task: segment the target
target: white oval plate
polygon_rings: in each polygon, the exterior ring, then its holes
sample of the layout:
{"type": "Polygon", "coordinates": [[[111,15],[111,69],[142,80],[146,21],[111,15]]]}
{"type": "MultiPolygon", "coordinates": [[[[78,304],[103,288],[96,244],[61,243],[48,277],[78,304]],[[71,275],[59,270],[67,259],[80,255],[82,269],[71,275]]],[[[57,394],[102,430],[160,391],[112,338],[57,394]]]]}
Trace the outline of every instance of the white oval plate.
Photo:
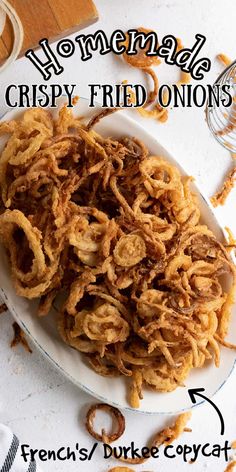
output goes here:
{"type": "MultiPolygon", "coordinates": [[[[1,267],[0,274],[0,293],[15,319],[44,355],[69,379],[78,386],[101,401],[106,402],[124,409],[131,409],[127,401],[127,387],[125,378],[109,378],[101,377],[88,367],[84,361],[83,355],[63,343],[58,334],[52,314],[45,318],[38,318],[36,314],[37,308],[37,301],[30,301],[17,296],[12,285],[9,268],[4,249],[1,245],[0,250],[1,267]]],[[[193,369],[186,381],[186,386],[177,388],[173,393],[160,393],[144,390],[144,398],[138,411],[147,414],[157,413],[162,414],[175,414],[193,407],[188,394],[188,388],[204,388],[207,396],[212,397],[224,384],[232,372],[235,361],[235,352],[229,349],[221,348],[221,363],[218,369],[211,363],[200,369],[193,369]]],[[[179,165],[159,143],[136,122],[124,115],[122,111],[102,120],[96,127],[96,130],[105,136],[136,136],[145,143],[151,154],[161,155],[179,168],[182,174],[186,174],[179,165]]],[[[219,239],[223,239],[223,232],[213,213],[210,202],[201,195],[199,191],[194,185],[194,189],[199,197],[199,202],[203,220],[219,239]]],[[[95,110],[88,109],[88,100],[80,99],[78,104],[74,109],[75,115],[93,115],[95,110]]],[[[1,120],[8,120],[15,119],[22,114],[22,110],[14,110],[5,115],[1,120]]],[[[231,333],[236,333],[236,317],[232,316],[230,328],[231,333]]],[[[3,147],[6,139],[0,138],[0,152],[3,147]]],[[[64,103],[65,99],[58,100],[58,105],[64,103]]],[[[55,115],[58,110],[52,110],[55,115]]]]}

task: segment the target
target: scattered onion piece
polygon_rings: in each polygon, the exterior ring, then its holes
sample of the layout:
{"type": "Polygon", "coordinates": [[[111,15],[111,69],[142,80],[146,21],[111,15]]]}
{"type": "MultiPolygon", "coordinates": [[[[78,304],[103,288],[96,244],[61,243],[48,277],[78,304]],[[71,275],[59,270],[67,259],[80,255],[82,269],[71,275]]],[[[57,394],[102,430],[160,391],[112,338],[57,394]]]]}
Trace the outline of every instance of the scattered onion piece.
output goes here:
{"type": "Polygon", "coordinates": [[[210,200],[213,206],[216,207],[219,205],[224,205],[227,198],[233,188],[235,184],[235,176],[236,168],[233,168],[229,173],[223,184],[222,188],[213,195],[210,200]]]}
{"type": "Polygon", "coordinates": [[[147,118],[151,118],[156,119],[161,122],[163,122],[167,121],[168,117],[168,110],[163,108],[160,110],[158,105],[154,105],[156,106],[151,110],[149,110],[142,108],[138,108],[137,110],[142,117],[147,118]]]}
{"type": "MultiPolygon", "coordinates": [[[[139,107],[135,110],[144,118],[151,118],[156,119],[163,122],[164,120],[165,122],[168,117],[168,110],[163,108],[158,104],[155,104],[153,108],[152,109],[148,109],[143,107],[139,107]]],[[[128,91],[130,95],[129,103],[135,103],[135,94],[131,88],[130,87],[128,91]]],[[[127,80],[126,80],[121,83],[127,83],[127,80]]]]}
{"type": "Polygon", "coordinates": [[[20,344],[24,347],[27,352],[32,353],[32,351],[28,344],[28,343],[25,337],[24,333],[19,326],[15,321],[12,326],[13,327],[14,335],[13,339],[11,343],[11,348],[15,347],[20,344]]]}
{"type": "MultiPolygon", "coordinates": [[[[134,67],[142,69],[143,71],[151,76],[154,82],[154,90],[150,92],[147,101],[144,106],[136,109],[139,114],[144,118],[152,118],[157,120],[163,123],[167,121],[169,113],[167,107],[161,107],[159,103],[154,103],[156,99],[158,92],[158,79],[155,73],[151,67],[157,65],[161,62],[157,56],[147,56],[146,54],[147,48],[140,50],[136,55],[130,56],[126,53],[123,54],[123,57],[128,64],[134,67]],[[153,102],[155,106],[151,109],[147,109],[153,102]]],[[[191,78],[190,74],[182,71],[180,73],[180,78],[176,84],[179,88],[182,85],[188,84],[190,82],[191,78]]],[[[177,51],[180,51],[184,47],[180,38],[177,38],[177,51]]],[[[135,94],[131,89],[129,92],[131,97],[130,99],[130,103],[135,103],[135,94]]],[[[148,33],[152,31],[141,27],[137,31],[148,33]]],[[[165,92],[163,98],[163,103],[166,104],[167,102],[167,92],[165,92]]],[[[129,39],[126,33],[126,40],[124,43],[127,49],[129,39]]]]}
{"type": "Polygon", "coordinates": [[[227,55],[223,54],[219,54],[218,53],[217,58],[221,63],[222,64],[226,67],[228,67],[232,62],[232,61],[227,55]]]}
{"type": "Polygon", "coordinates": [[[236,461],[233,461],[229,463],[225,470],[225,472],[232,472],[234,468],[236,465],[236,461]]]}
{"type": "Polygon", "coordinates": [[[115,467],[111,469],[110,468],[108,472],[133,472],[133,469],[132,469],[125,467],[115,467]]]}
{"type": "MultiPolygon", "coordinates": [[[[165,113],[163,113],[155,107],[154,110],[143,110],[147,107],[154,103],[157,97],[158,89],[158,79],[155,73],[151,67],[159,65],[162,61],[156,56],[146,56],[147,47],[139,50],[137,54],[131,56],[125,53],[123,55],[124,60],[130,65],[134,67],[142,69],[146,74],[150,75],[153,80],[154,84],[154,91],[149,92],[149,96],[146,103],[145,103],[144,107],[137,108],[137,111],[144,117],[150,117],[158,119],[165,113]]],[[[149,33],[153,30],[146,29],[141,27],[136,30],[140,32],[149,33]]],[[[124,44],[127,48],[128,44],[128,35],[126,34],[127,39],[124,44]]]]}
{"type": "MultiPolygon", "coordinates": [[[[176,418],[175,422],[172,426],[165,428],[156,434],[151,444],[150,449],[154,447],[159,447],[163,445],[170,445],[175,440],[184,432],[186,431],[186,424],[191,417],[191,412],[187,412],[182,414],[181,414],[176,418]]],[[[126,463],[133,464],[141,464],[147,461],[150,457],[140,458],[126,458],[120,457],[119,460],[126,463]]]]}
{"type": "Polygon", "coordinates": [[[182,71],[181,70],[180,79],[176,84],[179,88],[181,85],[188,84],[189,84],[191,80],[191,75],[189,73],[182,71]]]}
{"type": "Polygon", "coordinates": [[[111,443],[120,438],[123,434],[125,430],[125,418],[121,412],[116,408],[107,404],[100,403],[91,406],[87,413],[86,418],[86,428],[90,435],[94,437],[98,441],[106,442],[107,444],[111,443]],[[101,434],[96,433],[93,428],[93,424],[97,409],[98,410],[102,410],[107,412],[113,416],[117,422],[118,426],[118,430],[110,435],[106,433],[103,429],[101,434]]]}
{"type": "MultiPolygon", "coordinates": [[[[141,69],[157,65],[161,63],[160,57],[159,59],[158,56],[147,56],[146,53],[148,49],[146,46],[146,48],[140,49],[136,52],[138,53],[134,55],[129,55],[125,52],[123,55],[124,60],[130,65],[134,67],[141,68],[141,69]]],[[[153,32],[152,30],[141,27],[140,27],[136,29],[139,32],[145,33],[147,34],[153,32]]],[[[126,41],[122,44],[127,48],[129,44],[129,40],[128,33],[126,33],[126,41]]]]}
{"type": "Polygon", "coordinates": [[[0,307],[0,314],[1,314],[5,313],[8,309],[6,304],[4,303],[5,304],[1,304],[0,307]]]}
{"type": "Polygon", "coordinates": [[[184,48],[182,41],[180,38],[176,38],[177,42],[177,50],[178,52],[184,48]]]}

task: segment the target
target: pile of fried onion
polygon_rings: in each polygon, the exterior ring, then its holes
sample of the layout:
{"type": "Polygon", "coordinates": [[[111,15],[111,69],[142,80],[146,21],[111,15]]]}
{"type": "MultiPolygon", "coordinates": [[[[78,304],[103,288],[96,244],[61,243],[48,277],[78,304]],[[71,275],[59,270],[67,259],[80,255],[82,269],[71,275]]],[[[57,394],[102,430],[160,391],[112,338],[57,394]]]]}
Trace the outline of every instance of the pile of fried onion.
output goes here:
{"type": "Polygon", "coordinates": [[[122,375],[129,378],[129,396],[132,407],[138,407],[144,385],[159,392],[169,392],[182,385],[192,368],[201,367],[211,358],[218,367],[220,360],[220,344],[227,345],[225,338],[228,328],[235,283],[235,269],[226,250],[205,224],[201,224],[198,203],[190,188],[191,178],[182,177],[177,168],[159,156],[150,156],[147,148],[137,138],[123,137],[119,139],[105,138],[95,132],[92,125],[98,121],[99,117],[88,123],[74,118],[71,110],[64,105],[55,121],[49,112],[42,109],[28,109],[19,121],[0,123],[0,135],[7,135],[7,140],[0,158],[0,236],[9,256],[14,286],[18,295],[31,299],[40,297],[39,316],[48,314],[58,295],[63,295],[58,322],[60,334],[67,344],[85,354],[87,360],[97,373],[104,376],[122,375]],[[224,274],[228,274],[232,286],[224,288],[224,274]]]}

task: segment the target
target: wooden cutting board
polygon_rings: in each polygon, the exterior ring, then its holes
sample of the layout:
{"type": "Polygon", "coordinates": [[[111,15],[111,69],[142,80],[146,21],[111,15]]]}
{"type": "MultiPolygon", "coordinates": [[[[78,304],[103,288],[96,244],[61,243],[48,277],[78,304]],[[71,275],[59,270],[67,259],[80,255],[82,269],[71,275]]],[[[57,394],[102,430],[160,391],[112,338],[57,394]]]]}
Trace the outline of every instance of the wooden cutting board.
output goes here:
{"type": "MultiPolygon", "coordinates": [[[[43,38],[48,38],[51,42],[73,33],[94,22],[98,19],[98,13],[92,0],[9,0],[16,10],[22,22],[24,29],[24,41],[21,55],[23,55],[28,48],[37,49],[39,40],[43,38]]],[[[9,55],[11,51],[14,37],[12,27],[9,19],[7,19],[4,31],[0,41],[0,61],[5,60],[9,55]]]]}

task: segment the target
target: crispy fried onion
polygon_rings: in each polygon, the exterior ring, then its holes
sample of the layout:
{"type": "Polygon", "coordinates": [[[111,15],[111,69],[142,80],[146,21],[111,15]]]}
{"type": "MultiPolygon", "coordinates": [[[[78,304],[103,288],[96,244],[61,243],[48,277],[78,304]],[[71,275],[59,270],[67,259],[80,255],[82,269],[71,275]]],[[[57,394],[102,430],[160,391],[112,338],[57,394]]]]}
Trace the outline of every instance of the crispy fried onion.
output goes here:
{"type": "MultiPolygon", "coordinates": [[[[125,52],[123,55],[123,59],[131,66],[141,69],[153,82],[153,89],[149,93],[148,98],[144,106],[137,108],[139,114],[144,117],[151,117],[164,122],[167,118],[167,111],[161,107],[157,104],[155,104],[152,110],[146,108],[155,102],[157,97],[159,84],[158,83],[158,79],[156,74],[152,67],[160,64],[161,60],[156,56],[147,56],[148,43],[146,47],[138,50],[137,54],[133,55],[129,55],[125,52]]],[[[153,31],[151,30],[140,27],[137,31],[146,33],[150,33],[153,31]]],[[[130,99],[132,103],[134,97],[131,90],[130,93],[130,99]]],[[[128,45],[128,35],[126,35],[127,39],[124,45],[128,45]]]]}
{"type": "Polygon", "coordinates": [[[218,367],[220,360],[220,345],[225,345],[235,288],[235,270],[227,250],[201,221],[198,202],[191,188],[191,178],[182,177],[178,169],[160,156],[151,156],[145,145],[136,138],[123,137],[114,139],[101,136],[79,119],[74,118],[72,111],[64,105],[56,121],[43,110],[28,110],[19,121],[1,124],[0,132],[9,136],[0,158],[1,191],[0,236],[9,258],[16,293],[29,299],[40,298],[38,314],[46,317],[52,306],[57,308],[59,333],[68,345],[84,354],[84,358],[95,372],[106,377],[124,376],[127,380],[130,404],[137,409],[145,388],[162,392],[169,392],[182,385],[191,370],[212,360],[218,367]]]}
{"type": "Polygon", "coordinates": [[[226,177],[220,190],[217,191],[211,198],[211,202],[214,207],[216,207],[219,205],[224,205],[231,191],[234,187],[235,183],[235,178],[236,168],[234,167],[228,174],[226,177]]]}
{"type": "Polygon", "coordinates": [[[233,462],[230,462],[227,466],[225,470],[225,472],[232,472],[236,466],[236,461],[231,461],[233,462]]]}
{"type": "MultiPolygon", "coordinates": [[[[187,412],[179,415],[176,419],[173,425],[167,427],[155,434],[153,439],[149,448],[150,449],[154,447],[159,447],[163,445],[170,445],[174,441],[180,437],[182,433],[186,431],[187,432],[192,430],[186,427],[187,422],[191,419],[191,412],[187,412]]],[[[120,461],[131,464],[141,464],[147,461],[150,456],[143,458],[127,458],[119,457],[120,461]]]]}
{"type": "MultiPolygon", "coordinates": [[[[159,86],[158,77],[152,67],[159,65],[161,61],[158,56],[147,56],[148,46],[148,42],[146,47],[138,50],[137,54],[133,55],[128,55],[125,51],[122,57],[129,65],[140,69],[153,80],[154,88],[149,93],[148,98],[144,106],[136,108],[137,112],[144,118],[153,118],[163,123],[167,121],[169,112],[168,107],[161,106],[156,99],[157,99],[159,86]],[[153,104],[152,108],[149,106],[153,104]]],[[[190,82],[191,78],[190,74],[180,70],[180,77],[176,84],[177,88],[190,82]]],[[[135,93],[129,88],[130,102],[135,103],[135,93]]],[[[184,48],[181,40],[177,37],[177,52],[184,48]]],[[[136,31],[147,33],[153,33],[152,30],[140,27],[136,31]]],[[[167,104],[167,91],[163,97],[163,104],[167,104]]],[[[128,33],[126,35],[126,40],[124,44],[127,48],[129,40],[128,33]]],[[[122,82],[126,83],[127,81],[122,82]]]]}
{"type": "Polygon", "coordinates": [[[222,53],[220,54],[218,54],[217,57],[218,60],[223,66],[228,67],[232,62],[232,60],[226,55],[222,53]]]}
{"type": "Polygon", "coordinates": [[[108,472],[133,472],[133,469],[131,469],[127,467],[115,467],[111,469],[110,468],[108,472]]]}
{"type": "MultiPolygon", "coordinates": [[[[147,56],[147,53],[149,44],[147,44],[145,48],[139,49],[135,55],[130,55],[125,52],[123,55],[124,60],[130,65],[140,68],[145,68],[160,64],[160,58],[157,57],[159,56],[147,56]]],[[[136,29],[138,32],[147,34],[148,33],[152,33],[152,30],[141,27],[140,27],[136,29]]],[[[126,35],[126,40],[123,44],[125,45],[123,46],[128,46],[129,38],[127,33],[126,35]]]]}
{"type": "Polygon", "coordinates": [[[13,328],[14,334],[13,339],[11,343],[11,348],[13,348],[19,345],[20,344],[24,347],[27,352],[31,354],[32,352],[32,351],[25,337],[25,335],[21,328],[20,327],[15,321],[12,326],[13,328]]]}
{"type": "Polygon", "coordinates": [[[129,234],[120,238],[116,245],[113,253],[114,255],[114,260],[116,264],[122,267],[130,267],[134,266],[140,262],[146,255],[146,248],[144,240],[138,235],[133,235],[129,234]]]}
{"type": "Polygon", "coordinates": [[[6,312],[7,312],[8,309],[6,304],[4,303],[0,305],[0,314],[2,314],[6,312]]]}
{"type": "Polygon", "coordinates": [[[91,406],[86,415],[86,428],[90,435],[94,437],[96,440],[105,442],[108,444],[113,442],[120,438],[123,434],[125,430],[125,418],[121,412],[116,408],[107,404],[100,403],[91,406]],[[105,411],[112,416],[115,420],[117,424],[117,431],[111,434],[106,433],[104,429],[103,429],[101,434],[94,431],[93,425],[95,417],[97,410],[105,411]]]}

